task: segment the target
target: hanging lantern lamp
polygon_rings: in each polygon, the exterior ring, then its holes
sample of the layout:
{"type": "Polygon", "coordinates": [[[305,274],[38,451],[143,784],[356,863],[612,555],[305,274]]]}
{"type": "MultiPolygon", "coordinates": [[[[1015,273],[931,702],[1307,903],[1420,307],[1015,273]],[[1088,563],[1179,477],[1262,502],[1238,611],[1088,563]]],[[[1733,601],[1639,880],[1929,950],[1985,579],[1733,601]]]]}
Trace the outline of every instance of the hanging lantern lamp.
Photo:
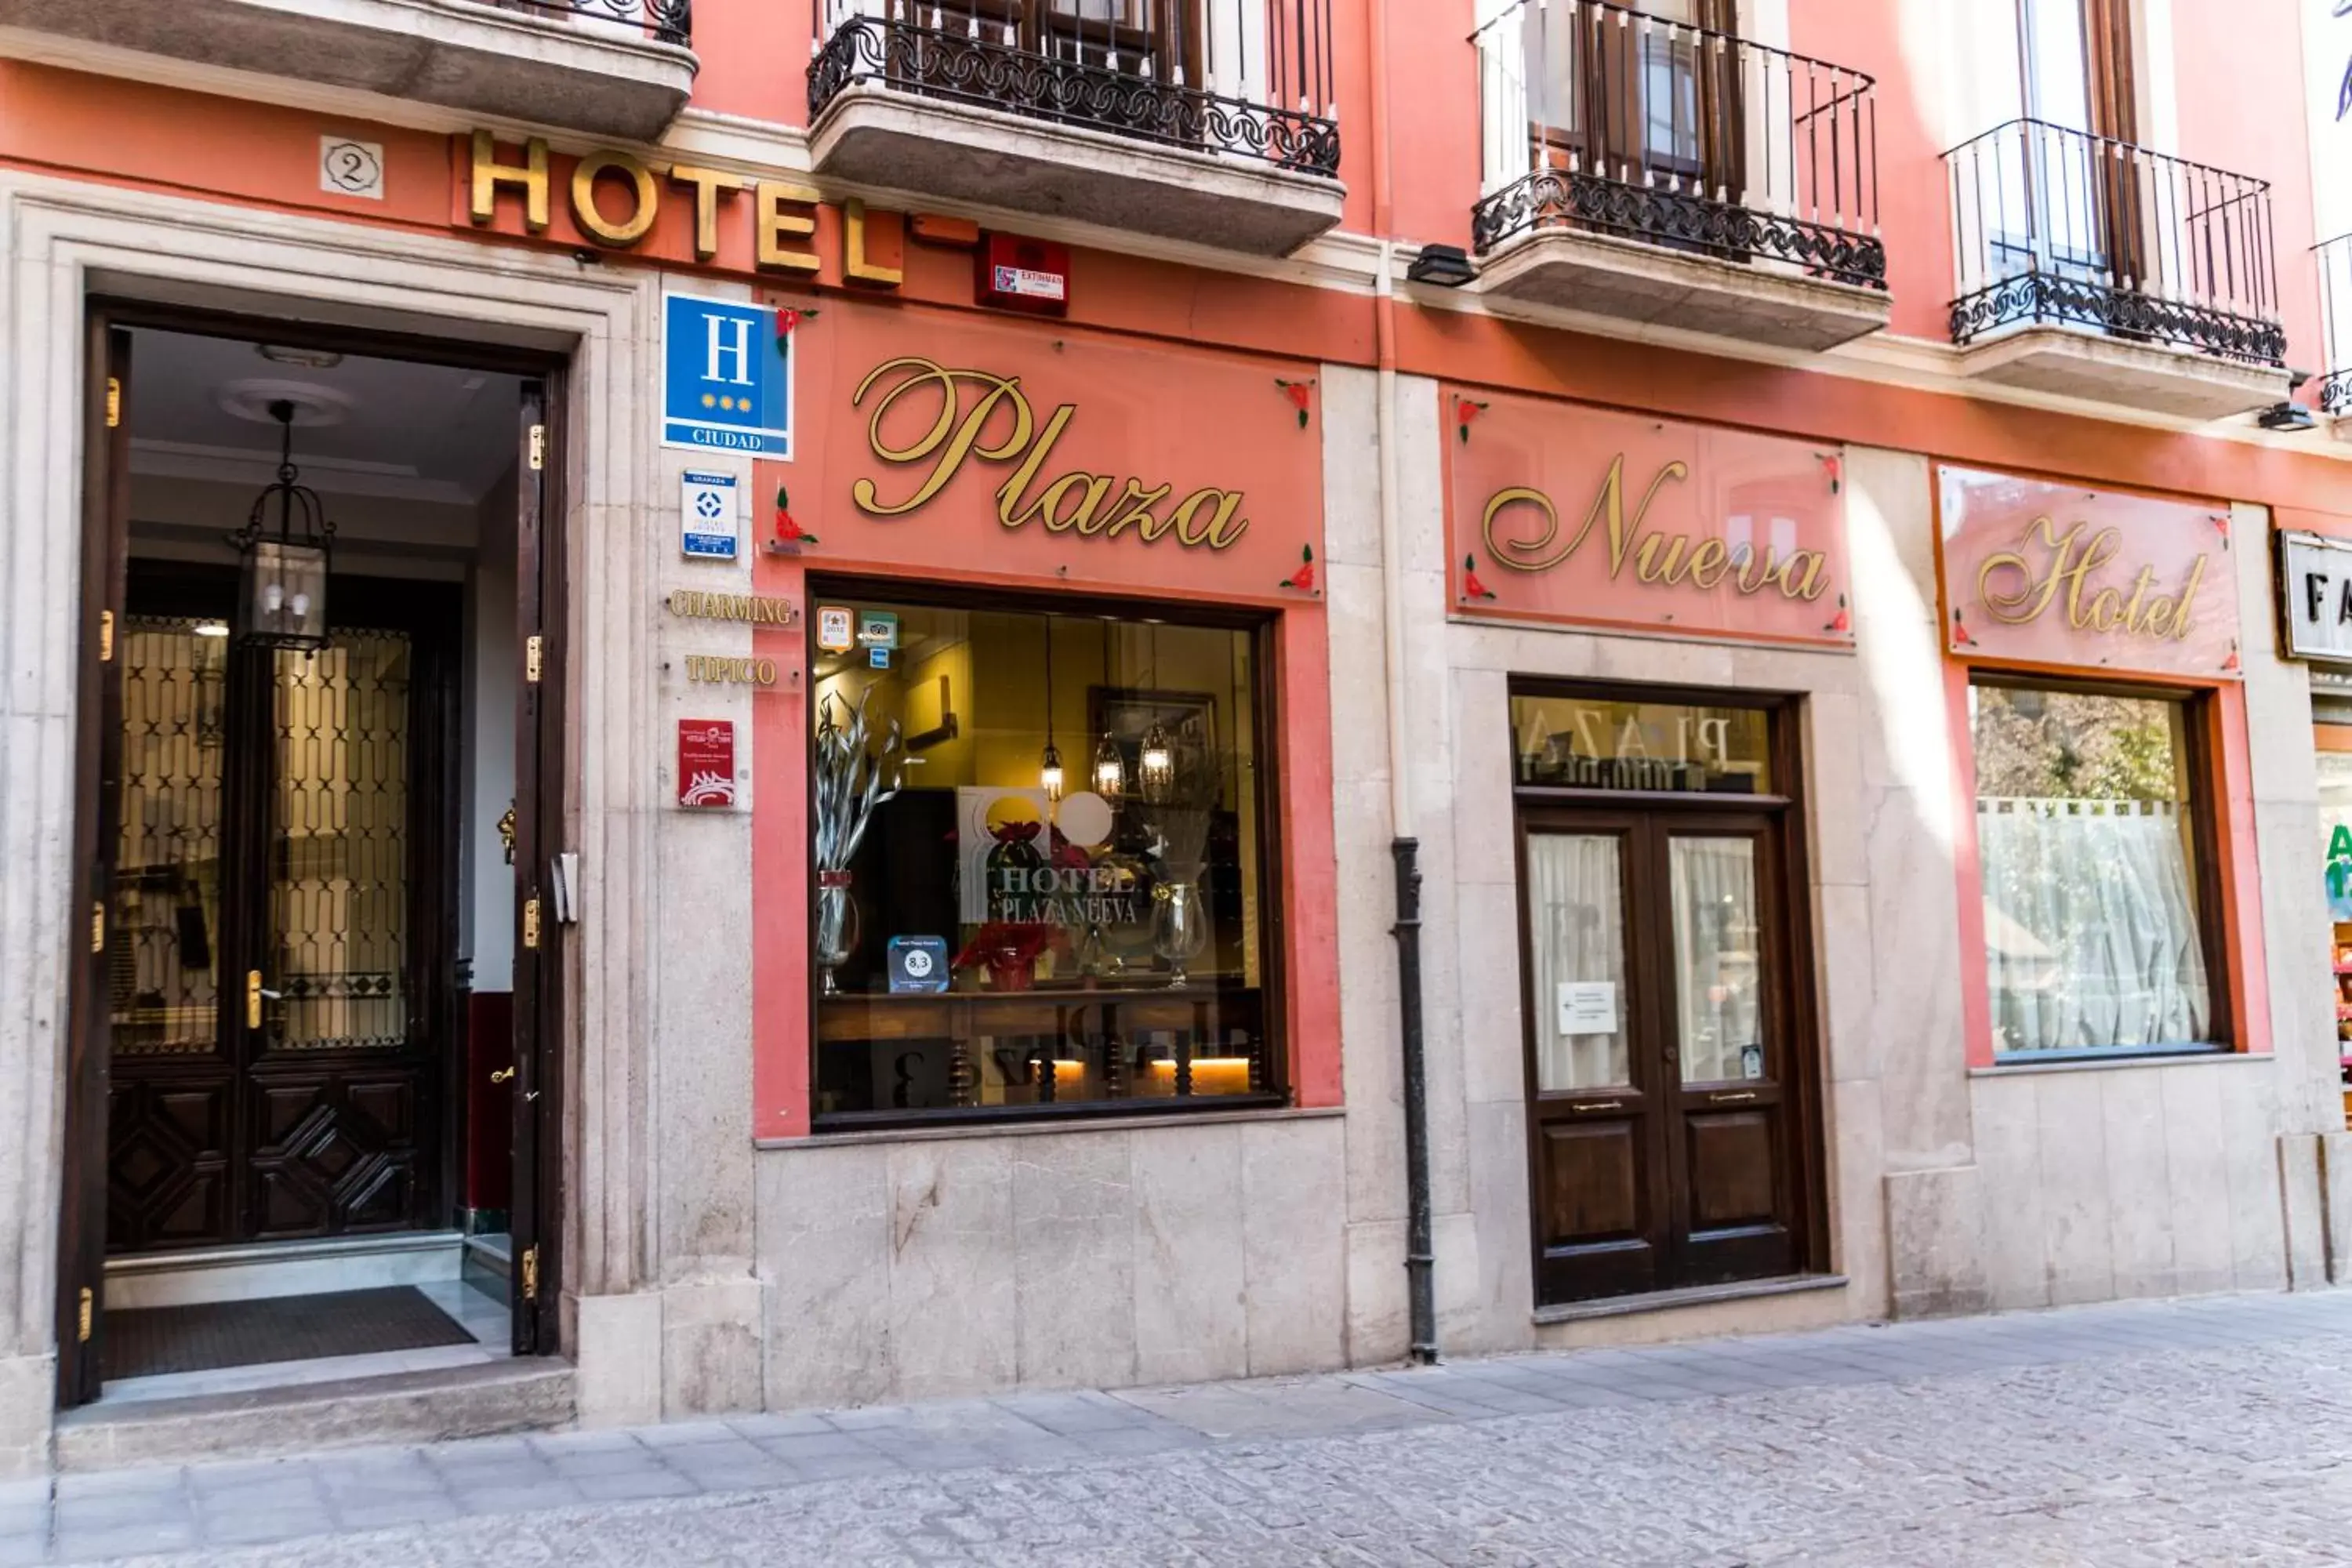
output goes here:
{"type": "Polygon", "coordinates": [[[327,647],[327,586],[333,527],[316,491],[299,483],[299,470],[291,458],[291,433],[296,409],[292,402],[280,399],[268,405],[268,413],[281,425],[281,458],[275,481],[256,499],[244,529],[227,537],[240,554],[240,584],[233,636],[245,644],[314,653],[327,647]]]}

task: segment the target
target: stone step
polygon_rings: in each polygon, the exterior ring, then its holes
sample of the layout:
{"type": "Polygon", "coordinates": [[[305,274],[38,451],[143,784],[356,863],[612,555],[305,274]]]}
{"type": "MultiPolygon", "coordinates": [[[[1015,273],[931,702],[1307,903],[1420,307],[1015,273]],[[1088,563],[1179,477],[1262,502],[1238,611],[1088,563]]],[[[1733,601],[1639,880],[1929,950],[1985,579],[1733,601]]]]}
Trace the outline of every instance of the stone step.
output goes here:
{"type": "Polygon", "coordinates": [[[59,1416],[55,1434],[55,1467],[67,1471],[238,1458],[263,1458],[334,1447],[436,1441],[568,1426],[575,1415],[575,1372],[568,1362],[534,1358],[258,1390],[89,1405],[59,1416]]]}

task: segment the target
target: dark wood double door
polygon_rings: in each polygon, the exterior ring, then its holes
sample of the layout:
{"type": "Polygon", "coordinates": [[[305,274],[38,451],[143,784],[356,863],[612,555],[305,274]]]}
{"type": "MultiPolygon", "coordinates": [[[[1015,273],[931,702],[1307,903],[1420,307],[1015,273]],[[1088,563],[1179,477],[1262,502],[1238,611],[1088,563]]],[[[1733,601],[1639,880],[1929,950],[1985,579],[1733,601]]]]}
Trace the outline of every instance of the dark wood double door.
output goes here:
{"type": "Polygon", "coordinates": [[[338,578],[330,586],[338,624],[330,647],[310,654],[235,644],[226,636],[237,584],[233,573],[177,563],[133,563],[116,645],[122,709],[105,986],[111,1061],[107,1098],[106,1251],[119,1255],[425,1228],[447,1222],[457,1027],[453,992],[457,833],[451,821],[461,604],[453,585],[338,578]]]}
{"type": "Polygon", "coordinates": [[[454,586],[338,576],[329,585],[329,648],[310,656],[237,647],[228,631],[235,577],[225,568],[131,561],[132,327],[505,374],[519,378],[516,437],[513,1062],[495,1077],[509,1086],[513,1131],[509,1222],[515,1354],[560,1349],[562,1153],[562,918],[548,911],[563,867],[565,606],[560,361],[541,353],[121,301],[91,301],[87,327],[74,856],[79,952],[69,1019],[56,1315],[59,1404],[95,1400],[103,1382],[107,1258],[446,1226],[457,1193],[455,1127],[466,1100],[455,975],[461,603],[454,586]]]}
{"type": "Polygon", "coordinates": [[[1573,805],[1522,804],[1518,817],[1537,1296],[1539,1306],[1789,1275],[1807,1268],[1805,1068],[1798,1055],[1783,810],[1734,807],[1703,797],[1573,805]]]}

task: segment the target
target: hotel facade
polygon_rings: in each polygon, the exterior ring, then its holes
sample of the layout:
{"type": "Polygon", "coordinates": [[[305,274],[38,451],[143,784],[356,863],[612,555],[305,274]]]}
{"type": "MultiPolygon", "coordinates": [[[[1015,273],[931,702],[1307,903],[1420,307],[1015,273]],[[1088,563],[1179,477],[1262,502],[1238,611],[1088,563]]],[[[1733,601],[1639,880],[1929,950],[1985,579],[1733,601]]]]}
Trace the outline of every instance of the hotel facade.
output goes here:
{"type": "Polygon", "coordinates": [[[2352,401],[2334,94],[2352,34],[2322,0],[2229,15],[2183,0],[273,0],[136,5],[0,3],[0,316],[6,697],[0,760],[0,1473],[457,1432],[1244,1375],[2111,1299],[2331,1285],[2352,1249],[2338,999],[2352,957],[2352,512],[2336,424],[2352,401]]]}

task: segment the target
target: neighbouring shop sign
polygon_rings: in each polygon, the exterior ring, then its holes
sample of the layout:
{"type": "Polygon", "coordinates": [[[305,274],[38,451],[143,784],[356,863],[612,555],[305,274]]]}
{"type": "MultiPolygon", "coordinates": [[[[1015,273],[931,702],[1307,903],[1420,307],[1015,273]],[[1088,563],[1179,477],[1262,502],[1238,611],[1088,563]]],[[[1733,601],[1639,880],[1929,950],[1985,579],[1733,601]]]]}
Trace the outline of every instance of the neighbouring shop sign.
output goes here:
{"type": "Polygon", "coordinates": [[[2334,662],[2352,662],[2352,541],[2298,531],[2282,531],[2277,535],[2280,574],[2281,619],[2286,652],[2290,657],[2334,662]]]}
{"type": "Polygon", "coordinates": [[[1961,658],[2053,667],[2234,679],[2240,671],[2240,627],[2231,567],[2231,520],[2226,509],[2188,501],[2097,490],[2020,477],[1944,466],[1938,471],[1943,613],[1949,649],[1961,658]]]}
{"type": "Polygon", "coordinates": [[[1465,615],[1844,647],[1853,644],[1841,458],[1836,448],[1767,436],[1450,387],[1444,395],[1454,612],[1465,615]]]}

